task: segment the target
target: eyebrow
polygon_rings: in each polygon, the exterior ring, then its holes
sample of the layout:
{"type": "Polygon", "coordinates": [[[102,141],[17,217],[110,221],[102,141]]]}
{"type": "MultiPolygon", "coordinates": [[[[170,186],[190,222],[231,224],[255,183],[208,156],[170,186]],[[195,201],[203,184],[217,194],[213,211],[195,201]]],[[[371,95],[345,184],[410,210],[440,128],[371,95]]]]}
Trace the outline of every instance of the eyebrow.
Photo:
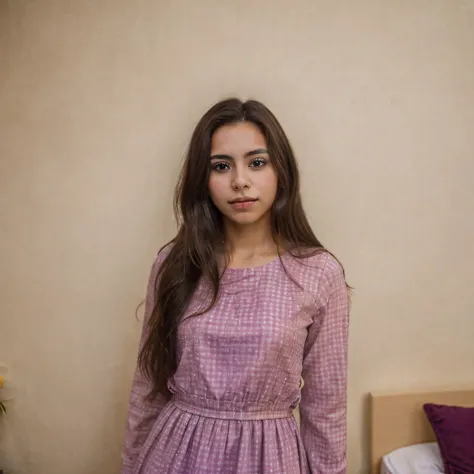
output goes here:
{"type": "MultiPolygon", "coordinates": [[[[244,157],[248,157],[256,155],[264,154],[268,154],[268,150],[264,148],[259,148],[245,153],[244,157]]],[[[233,160],[233,157],[229,155],[221,154],[215,154],[210,157],[211,160],[216,159],[233,160]]]]}

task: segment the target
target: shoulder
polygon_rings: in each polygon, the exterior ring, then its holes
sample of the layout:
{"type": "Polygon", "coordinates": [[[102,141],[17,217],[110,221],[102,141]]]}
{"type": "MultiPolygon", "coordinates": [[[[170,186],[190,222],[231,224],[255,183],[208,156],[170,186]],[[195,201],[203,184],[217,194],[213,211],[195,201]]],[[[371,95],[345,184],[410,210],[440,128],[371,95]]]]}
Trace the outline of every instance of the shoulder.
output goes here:
{"type": "Polygon", "coordinates": [[[316,251],[316,253],[305,258],[306,263],[310,268],[314,268],[318,273],[320,279],[318,284],[332,286],[345,282],[344,271],[340,262],[330,252],[325,250],[326,251],[316,251]]]}
{"type": "Polygon", "coordinates": [[[162,262],[168,257],[172,250],[174,246],[174,241],[170,241],[160,248],[157,254],[155,261],[162,262]]]}
{"type": "Polygon", "coordinates": [[[163,263],[170,254],[173,247],[173,241],[166,244],[159,249],[154,259],[151,271],[151,280],[155,280],[163,263]]]}
{"type": "Polygon", "coordinates": [[[293,274],[304,288],[316,298],[320,304],[324,304],[333,292],[338,290],[343,291],[347,290],[343,266],[329,251],[322,249],[305,249],[292,252],[293,257],[291,264],[293,274]]]}

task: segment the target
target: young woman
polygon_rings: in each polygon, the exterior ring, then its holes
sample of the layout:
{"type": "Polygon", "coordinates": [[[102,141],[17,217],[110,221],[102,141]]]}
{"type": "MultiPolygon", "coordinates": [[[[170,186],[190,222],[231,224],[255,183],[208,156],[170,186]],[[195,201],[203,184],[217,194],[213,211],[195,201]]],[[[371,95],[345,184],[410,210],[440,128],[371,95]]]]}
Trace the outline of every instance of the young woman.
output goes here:
{"type": "Polygon", "coordinates": [[[293,474],[302,473],[341,474],[346,472],[346,382],[348,327],[348,292],[341,264],[321,245],[312,231],[302,207],[297,165],[290,143],[275,116],[261,102],[230,99],[214,105],[200,120],[193,134],[176,193],[175,205],[179,226],[177,236],[158,253],[149,281],[144,325],[137,368],[132,386],[121,474],[182,474],[186,473],[293,474]],[[292,413],[300,405],[300,431],[292,413]]]}

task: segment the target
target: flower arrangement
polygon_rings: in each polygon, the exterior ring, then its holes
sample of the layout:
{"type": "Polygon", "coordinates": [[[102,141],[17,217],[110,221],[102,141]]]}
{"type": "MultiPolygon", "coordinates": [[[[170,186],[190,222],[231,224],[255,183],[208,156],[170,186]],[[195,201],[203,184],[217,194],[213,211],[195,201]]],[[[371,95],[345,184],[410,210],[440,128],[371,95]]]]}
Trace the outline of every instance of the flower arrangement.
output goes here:
{"type": "MultiPolygon", "coordinates": [[[[6,407],[4,402],[13,398],[15,390],[14,386],[5,376],[9,369],[5,366],[0,364],[0,418],[7,412],[6,407]]],[[[4,465],[0,465],[0,474],[7,474],[11,471],[4,465]]],[[[1,464],[1,459],[0,463],[1,464]]]]}
{"type": "Polygon", "coordinates": [[[7,410],[4,402],[13,398],[14,387],[12,383],[7,380],[6,379],[5,375],[8,371],[7,367],[0,365],[0,416],[5,414],[7,410]]]}
{"type": "MultiPolygon", "coordinates": [[[[2,400],[0,398],[0,415],[6,413],[6,408],[2,400]]],[[[3,388],[5,384],[5,377],[2,375],[0,375],[0,390],[3,389],[3,388]]]]}

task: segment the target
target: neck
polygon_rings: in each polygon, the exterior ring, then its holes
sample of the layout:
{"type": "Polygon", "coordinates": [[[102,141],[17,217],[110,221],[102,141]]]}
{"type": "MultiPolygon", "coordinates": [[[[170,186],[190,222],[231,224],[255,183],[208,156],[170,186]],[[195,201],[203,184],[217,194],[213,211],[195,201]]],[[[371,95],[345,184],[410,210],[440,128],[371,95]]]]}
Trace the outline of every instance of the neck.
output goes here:
{"type": "Polygon", "coordinates": [[[225,228],[225,242],[226,252],[232,257],[238,257],[246,260],[250,260],[255,257],[273,255],[277,253],[277,245],[274,241],[269,223],[258,223],[247,226],[237,225],[227,221],[225,228]]]}

